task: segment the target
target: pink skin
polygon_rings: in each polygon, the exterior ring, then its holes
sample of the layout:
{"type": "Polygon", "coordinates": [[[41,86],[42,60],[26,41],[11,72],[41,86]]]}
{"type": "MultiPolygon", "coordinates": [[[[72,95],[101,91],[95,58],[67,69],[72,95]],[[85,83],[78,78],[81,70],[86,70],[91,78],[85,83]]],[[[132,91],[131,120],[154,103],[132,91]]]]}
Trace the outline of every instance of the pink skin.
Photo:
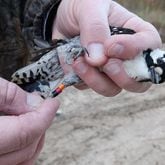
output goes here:
{"type": "Polygon", "coordinates": [[[0,78],[0,111],[6,114],[5,116],[0,116],[1,119],[0,122],[1,127],[0,132],[0,164],[7,165],[31,165],[35,164],[35,162],[43,146],[44,142],[44,136],[46,131],[51,124],[54,118],[59,105],[58,101],[54,99],[43,100],[42,98],[37,95],[27,93],[14,84],[5,80],[0,78]],[[7,115],[11,113],[13,115],[7,115]]]}
{"type": "Polygon", "coordinates": [[[155,28],[149,23],[143,20],[134,14],[130,12],[115,2],[110,0],[66,0],[62,0],[62,1],[58,9],[57,16],[54,22],[52,38],[59,38],[72,37],[80,34],[81,40],[82,45],[88,49],[89,55],[84,58],[80,58],[74,63],[73,67],[75,71],[84,81],[87,86],[91,88],[95,91],[105,96],[113,96],[119,93],[123,89],[125,89],[134,92],[143,92],[147,90],[151,85],[147,83],[138,83],[128,77],[126,73],[123,70],[122,60],[129,59],[134,57],[140,52],[149,48],[156,48],[161,47],[161,40],[159,35],[155,28]],[[133,35],[110,36],[109,25],[125,27],[129,28],[134,29],[137,33],[133,35]],[[99,70],[95,68],[101,66],[103,72],[97,71],[99,70]]]}

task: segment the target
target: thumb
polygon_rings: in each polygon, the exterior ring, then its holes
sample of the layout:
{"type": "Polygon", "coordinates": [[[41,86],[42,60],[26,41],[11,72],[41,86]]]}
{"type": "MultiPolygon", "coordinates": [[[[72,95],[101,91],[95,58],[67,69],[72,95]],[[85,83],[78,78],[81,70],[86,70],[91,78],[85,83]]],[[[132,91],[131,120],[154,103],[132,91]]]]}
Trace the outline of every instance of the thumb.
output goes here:
{"type": "Polygon", "coordinates": [[[59,106],[59,102],[55,99],[47,99],[39,106],[37,110],[32,112],[20,115],[16,117],[3,117],[0,122],[2,123],[0,124],[5,126],[1,128],[1,134],[3,131],[3,136],[0,137],[1,144],[0,147],[0,154],[7,153],[25,148],[26,147],[30,144],[31,144],[37,139],[42,136],[52,123],[53,120],[56,114],[56,112],[59,106]],[[6,127],[5,127],[7,124],[7,130],[6,127]]]}
{"type": "Polygon", "coordinates": [[[110,4],[109,1],[105,1],[104,3],[101,1],[96,1],[98,2],[86,0],[81,2],[82,3],[81,5],[79,19],[80,35],[81,43],[86,47],[89,54],[90,55],[86,55],[86,59],[88,63],[94,66],[98,66],[102,65],[106,62],[107,58],[104,54],[104,48],[103,44],[106,39],[109,38],[110,34],[109,26],[108,21],[108,16],[109,8],[110,4]]]}
{"type": "Polygon", "coordinates": [[[24,113],[31,111],[35,109],[43,102],[43,99],[39,96],[34,94],[28,93],[23,90],[18,86],[15,84],[4,79],[0,78],[0,111],[2,111],[6,114],[18,115],[24,113]]]}
{"type": "Polygon", "coordinates": [[[149,23],[149,27],[147,30],[141,31],[138,32],[132,35],[125,35],[127,34],[121,35],[117,35],[111,36],[111,38],[106,40],[104,44],[105,48],[105,54],[109,57],[114,58],[118,58],[123,60],[126,59],[131,59],[133,58],[143,51],[149,49],[147,48],[153,49],[160,48],[162,44],[161,45],[161,40],[159,35],[155,28],[150,24],[149,23]]]}

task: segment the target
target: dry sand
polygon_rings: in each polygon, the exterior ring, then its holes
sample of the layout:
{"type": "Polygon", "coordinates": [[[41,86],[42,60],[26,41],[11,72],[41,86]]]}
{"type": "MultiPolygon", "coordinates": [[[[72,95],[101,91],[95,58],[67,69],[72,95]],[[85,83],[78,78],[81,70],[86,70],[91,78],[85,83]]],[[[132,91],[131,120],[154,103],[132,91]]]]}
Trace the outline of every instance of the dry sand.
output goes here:
{"type": "Polygon", "coordinates": [[[60,97],[62,114],[56,118],[47,133],[46,143],[37,163],[37,165],[165,165],[165,84],[163,85],[153,86],[150,90],[145,93],[141,94],[130,93],[125,91],[113,98],[107,98],[99,95],[90,90],[80,91],[73,88],[66,89],[60,97]]]}

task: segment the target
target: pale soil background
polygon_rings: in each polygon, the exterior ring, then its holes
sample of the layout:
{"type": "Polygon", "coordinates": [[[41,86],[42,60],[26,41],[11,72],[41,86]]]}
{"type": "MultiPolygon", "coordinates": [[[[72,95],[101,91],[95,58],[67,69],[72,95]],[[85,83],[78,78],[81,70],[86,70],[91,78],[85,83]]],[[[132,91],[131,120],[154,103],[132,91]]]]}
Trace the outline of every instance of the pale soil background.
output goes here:
{"type": "Polygon", "coordinates": [[[63,113],[55,119],[47,134],[46,143],[37,163],[37,165],[165,165],[165,84],[152,86],[150,90],[142,94],[131,93],[124,91],[116,97],[111,98],[107,98],[99,95],[90,90],[80,91],[73,88],[66,89],[60,97],[61,103],[61,107],[60,109],[63,113]]]}
{"type": "MultiPolygon", "coordinates": [[[[123,91],[120,95],[112,98],[105,98],[89,90],[85,91],[79,91],[73,88],[67,89],[60,97],[62,114],[56,118],[47,133],[46,143],[38,161],[37,165],[165,165],[165,83],[164,85],[154,86],[148,91],[142,94],[136,94],[123,91]]],[[[165,42],[165,0],[117,0],[129,9],[155,25],[159,32],[163,41],[165,42]]]]}

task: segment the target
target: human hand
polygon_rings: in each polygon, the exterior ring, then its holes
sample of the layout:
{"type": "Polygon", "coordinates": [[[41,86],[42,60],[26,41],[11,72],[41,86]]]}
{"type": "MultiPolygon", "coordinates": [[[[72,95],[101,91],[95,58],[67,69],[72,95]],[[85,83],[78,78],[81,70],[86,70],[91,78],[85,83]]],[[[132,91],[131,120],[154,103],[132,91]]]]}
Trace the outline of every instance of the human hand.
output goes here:
{"type": "Polygon", "coordinates": [[[88,86],[97,92],[105,96],[113,96],[119,93],[123,89],[135,92],[143,92],[149,88],[150,84],[146,83],[140,83],[128,77],[128,76],[125,72],[122,64],[124,59],[130,59],[134,57],[142,51],[150,48],[154,49],[155,48],[161,47],[161,40],[159,35],[155,28],[149,23],[143,20],[134,14],[130,12],[117,3],[113,1],[109,0],[80,0],[62,0],[62,1],[58,9],[56,18],[54,22],[52,38],[59,38],[72,37],[80,34],[81,41],[82,45],[86,47],[89,53],[85,58],[80,58],[76,60],[73,66],[75,71],[88,86]],[[135,30],[137,34],[131,35],[124,35],[110,36],[109,25],[129,28],[135,30]],[[99,67],[102,66],[102,72],[98,71],[99,70],[95,67],[99,67]]]}
{"type": "Polygon", "coordinates": [[[45,132],[51,124],[54,117],[58,108],[59,104],[55,99],[50,99],[44,100],[37,95],[27,93],[17,86],[16,85],[1,78],[0,79],[0,111],[5,113],[5,116],[0,116],[0,135],[1,133],[0,140],[0,164],[5,165],[33,165],[35,162],[43,146],[45,132]]]}

